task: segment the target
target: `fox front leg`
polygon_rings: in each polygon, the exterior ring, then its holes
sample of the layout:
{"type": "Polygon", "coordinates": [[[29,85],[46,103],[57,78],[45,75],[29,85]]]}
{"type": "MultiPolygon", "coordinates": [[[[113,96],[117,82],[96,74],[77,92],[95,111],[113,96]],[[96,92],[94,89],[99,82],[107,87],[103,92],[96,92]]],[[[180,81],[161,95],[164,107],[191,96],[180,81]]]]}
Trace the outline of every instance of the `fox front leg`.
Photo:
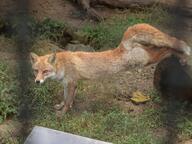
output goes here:
{"type": "Polygon", "coordinates": [[[75,81],[71,81],[70,83],[69,81],[67,85],[64,89],[64,91],[67,91],[64,93],[68,93],[66,94],[65,95],[65,104],[63,108],[63,112],[65,112],[70,108],[72,107],[75,95],[76,95],[77,83],[75,81]]]}
{"type": "Polygon", "coordinates": [[[63,107],[63,111],[65,111],[65,112],[70,108],[72,107],[74,98],[76,94],[77,84],[75,81],[70,81],[72,82],[64,82],[64,101],[63,101],[59,104],[57,104],[53,107],[57,110],[61,110],[63,107]]]}
{"type": "Polygon", "coordinates": [[[68,82],[63,81],[65,82],[63,82],[64,86],[64,90],[63,97],[63,101],[59,104],[57,104],[54,106],[55,110],[60,110],[64,107],[66,99],[67,99],[68,95],[68,82]]]}

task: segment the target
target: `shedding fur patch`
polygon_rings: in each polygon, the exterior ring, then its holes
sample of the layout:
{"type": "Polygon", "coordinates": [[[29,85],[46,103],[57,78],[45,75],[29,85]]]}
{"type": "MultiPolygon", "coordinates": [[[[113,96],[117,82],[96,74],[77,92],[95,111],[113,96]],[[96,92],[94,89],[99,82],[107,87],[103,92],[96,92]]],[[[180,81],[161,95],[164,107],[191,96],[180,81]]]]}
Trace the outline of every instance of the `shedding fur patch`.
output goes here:
{"type": "Polygon", "coordinates": [[[139,66],[143,66],[147,64],[149,62],[150,58],[150,57],[147,51],[146,52],[143,48],[139,47],[135,47],[137,48],[134,48],[126,54],[124,56],[125,60],[126,58],[128,62],[128,65],[139,66]]]}

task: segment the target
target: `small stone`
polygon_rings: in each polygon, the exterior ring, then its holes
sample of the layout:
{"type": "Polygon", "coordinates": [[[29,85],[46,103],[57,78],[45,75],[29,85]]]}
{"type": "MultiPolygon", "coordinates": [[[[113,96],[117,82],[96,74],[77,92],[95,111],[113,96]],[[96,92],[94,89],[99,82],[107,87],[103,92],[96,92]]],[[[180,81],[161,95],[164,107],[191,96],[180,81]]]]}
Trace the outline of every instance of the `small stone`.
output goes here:
{"type": "Polygon", "coordinates": [[[142,69],[139,69],[137,70],[139,74],[140,73],[142,72],[142,69]]]}
{"type": "Polygon", "coordinates": [[[126,71],[126,74],[133,74],[129,71],[126,71]]]}

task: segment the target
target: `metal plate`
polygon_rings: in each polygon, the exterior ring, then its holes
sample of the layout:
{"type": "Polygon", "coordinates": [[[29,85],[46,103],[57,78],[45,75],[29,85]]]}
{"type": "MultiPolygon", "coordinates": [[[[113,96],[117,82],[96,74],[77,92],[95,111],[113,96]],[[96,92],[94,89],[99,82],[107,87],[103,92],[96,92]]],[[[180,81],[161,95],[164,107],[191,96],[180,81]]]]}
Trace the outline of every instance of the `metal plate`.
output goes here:
{"type": "Polygon", "coordinates": [[[101,141],[88,138],[72,134],[60,131],[47,128],[43,127],[35,126],[30,134],[27,138],[24,144],[112,144],[110,143],[109,143],[101,141]]]}

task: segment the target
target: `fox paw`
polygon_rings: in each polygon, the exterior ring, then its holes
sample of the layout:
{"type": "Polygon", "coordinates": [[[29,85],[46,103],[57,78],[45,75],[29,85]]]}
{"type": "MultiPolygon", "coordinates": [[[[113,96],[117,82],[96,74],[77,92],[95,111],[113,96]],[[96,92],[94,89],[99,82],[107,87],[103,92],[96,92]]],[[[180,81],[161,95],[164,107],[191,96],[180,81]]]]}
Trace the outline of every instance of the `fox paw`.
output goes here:
{"type": "Polygon", "coordinates": [[[64,106],[61,110],[56,110],[56,118],[59,120],[61,120],[64,115],[69,109],[69,107],[68,106],[64,106]]]}
{"type": "Polygon", "coordinates": [[[62,110],[63,113],[65,113],[69,110],[69,106],[64,106],[62,110]]]}
{"type": "Polygon", "coordinates": [[[65,113],[61,110],[57,111],[56,112],[56,117],[58,121],[59,119],[59,122],[62,118],[64,114],[65,113]]]}
{"type": "Polygon", "coordinates": [[[59,103],[61,104],[56,104],[54,107],[55,110],[60,110],[64,107],[65,103],[63,102],[59,103]]]}

